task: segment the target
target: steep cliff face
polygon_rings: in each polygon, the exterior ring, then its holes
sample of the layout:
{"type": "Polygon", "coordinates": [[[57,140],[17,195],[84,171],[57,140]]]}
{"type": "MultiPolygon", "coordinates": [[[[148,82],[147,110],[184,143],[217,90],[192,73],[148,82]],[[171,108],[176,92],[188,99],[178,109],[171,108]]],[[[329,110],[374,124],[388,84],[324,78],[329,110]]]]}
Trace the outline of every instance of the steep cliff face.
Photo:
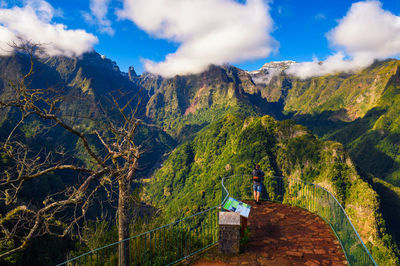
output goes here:
{"type": "Polygon", "coordinates": [[[285,99],[285,111],[301,114],[309,113],[313,112],[318,113],[325,111],[336,111],[344,110],[345,116],[340,120],[351,121],[364,116],[370,110],[375,107],[380,105],[380,101],[391,78],[397,72],[400,62],[395,60],[376,63],[370,67],[360,72],[351,75],[347,74],[339,74],[313,78],[306,80],[292,80],[292,88],[285,99]]]}
{"type": "MultiPolygon", "coordinates": [[[[152,95],[147,105],[146,112],[147,117],[159,124],[169,133],[179,138],[180,136],[195,133],[206,125],[227,113],[240,111],[244,114],[252,114],[269,112],[272,114],[278,114],[274,110],[273,106],[264,100],[258,95],[258,91],[249,74],[244,71],[234,67],[228,66],[223,67],[211,66],[208,70],[198,75],[177,76],[173,78],[162,80],[159,84],[158,88],[151,87],[152,95]]],[[[156,78],[151,82],[147,82],[147,84],[155,84],[156,78]]],[[[144,79],[149,78],[145,76],[144,79]]]]}
{"type": "MultiPolygon", "coordinates": [[[[70,125],[91,132],[100,126],[104,126],[108,118],[113,119],[115,123],[120,118],[115,101],[122,107],[129,102],[129,107],[125,108],[126,112],[137,109],[136,117],[145,120],[146,105],[149,99],[148,92],[139,85],[131,81],[128,74],[121,72],[115,62],[97,53],[88,53],[79,58],[55,57],[34,59],[34,74],[28,83],[29,89],[44,89],[63,97],[58,112],[59,117],[70,125]]],[[[155,167],[163,155],[169,151],[175,145],[175,141],[167,134],[155,126],[147,126],[145,122],[139,129],[137,140],[143,143],[143,147],[146,151],[141,160],[141,175],[147,175],[149,171],[155,167]]],[[[47,124],[39,119],[34,118],[25,122],[20,136],[52,145],[63,145],[70,152],[77,148],[76,139],[72,139],[63,131],[56,128],[44,130],[47,124]]],[[[7,85],[7,80],[17,80],[23,73],[27,73],[29,65],[29,57],[23,53],[8,57],[0,57],[0,81],[0,99],[9,99],[13,95],[12,91],[7,85]]],[[[12,109],[0,109],[1,114],[0,123],[0,139],[4,137],[8,128],[17,117],[12,109]]],[[[130,71],[130,76],[134,77],[134,70],[130,71]]]]}
{"type": "MultiPolygon", "coordinates": [[[[329,75],[302,80],[286,75],[284,71],[279,75],[273,77],[267,85],[257,86],[263,97],[273,102],[281,102],[285,113],[297,122],[306,126],[323,139],[336,141],[342,143],[349,152],[354,163],[364,177],[368,176],[374,180],[374,189],[378,192],[381,199],[380,208],[389,233],[393,235],[399,246],[399,225],[394,210],[400,203],[395,191],[400,184],[400,108],[400,60],[387,60],[382,62],[376,62],[368,68],[353,74],[341,74],[329,75]],[[381,180],[385,180],[395,186],[389,185],[381,180]]],[[[363,218],[355,221],[362,232],[367,232],[375,228],[363,218]]],[[[363,193],[352,192],[354,199],[364,200],[363,193]]],[[[381,236],[383,228],[375,231],[381,236]]],[[[372,214],[371,210],[366,212],[372,214]]]]}
{"type": "MultiPolygon", "coordinates": [[[[275,101],[284,100],[285,105],[284,110],[295,114],[301,114],[318,113],[326,111],[338,112],[342,110],[345,111],[342,116],[336,118],[342,118],[342,120],[349,121],[362,117],[371,109],[380,104],[380,100],[392,76],[396,74],[400,61],[394,60],[388,60],[383,62],[377,62],[368,68],[353,74],[348,74],[344,73],[311,78],[302,80],[292,76],[286,75],[284,70],[289,66],[282,67],[276,70],[280,74],[271,75],[269,82],[264,84],[259,88],[262,94],[270,101],[275,101]]],[[[255,80],[258,77],[253,75],[255,80]]]]}
{"type": "MultiPolygon", "coordinates": [[[[375,176],[383,179],[395,185],[400,186],[400,150],[399,146],[400,142],[399,133],[400,135],[399,119],[400,111],[399,107],[400,101],[400,91],[399,72],[398,71],[390,77],[380,96],[376,101],[375,106],[371,109],[362,117],[347,123],[336,123],[330,126],[328,130],[322,131],[327,138],[339,141],[348,147],[352,156],[357,164],[365,171],[375,176]]],[[[313,119],[306,123],[313,124],[313,119]]]]}
{"type": "Polygon", "coordinates": [[[279,69],[280,73],[272,77],[267,84],[257,84],[258,93],[270,102],[281,103],[284,114],[311,129],[319,136],[341,142],[348,148],[357,165],[363,168],[366,172],[384,179],[399,186],[400,174],[399,141],[397,136],[400,132],[399,121],[400,73],[399,69],[400,61],[396,60],[388,60],[381,62],[377,62],[364,70],[351,74],[344,73],[311,78],[303,80],[285,74],[284,68],[279,69]],[[370,156],[365,156],[367,150],[370,156]]]}
{"type": "MultiPolygon", "coordinates": [[[[112,94],[117,98],[123,95],[127,98],[134,97],[143,98],[142,102],[147,102],[147,94],[140,91],[140,87],[131,82],[127,74],[121,72],[115,62],[112,61],[97,53],[88,53],[79,58],[56,57],[44,58],[39,58],[34,61],[34,73],[29,86],[32,88],[48,88],[64,96],[63,104],[60,106],[62,113],[65,117],[98,117],[100,113],[113,107],[113,102],[110,96],[112,94]]],[[[12,80],[17,78],[17,76],[28,71],[29,59],[27,55],[17,53],[14,57],[0,57],[0,71],[4,76],[12,80]]],[[[0,97],[6,97],[2,92],[0,88],[0,97]]],[[[138,103],[137,99],[132,105],[138,103]]],[[[6,82],[3,80],[3,86],[6,82]]]]}

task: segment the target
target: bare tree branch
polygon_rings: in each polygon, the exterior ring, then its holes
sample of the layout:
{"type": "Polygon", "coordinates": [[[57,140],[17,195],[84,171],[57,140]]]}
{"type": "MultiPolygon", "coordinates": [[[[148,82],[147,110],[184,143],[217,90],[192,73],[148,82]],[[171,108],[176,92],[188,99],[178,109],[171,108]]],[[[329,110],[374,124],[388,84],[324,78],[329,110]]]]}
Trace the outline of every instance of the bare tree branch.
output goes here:
{"type": "MultiPolygon", "coordinates": [[[[7,155],[10,160],[9,166],[4,166],[4,173],[0,175],[0,203],[5,205],[7,212],[0,215],[0,241],[15,240],[15,245],[0,255],[0,259],[7,257],[26,248],[29,242],[35,237],[46,234],[62,237],[79,229],[88,212],[89,208],[102,189],[107,193],[107,200],[111,201],[114,194],[118,196],[118,202],[119,236],[120,240],[129,237],[130,209],[129,199],[131,186],[141,153],[141,147],[134,144],[133,137],[142,121],[135,117],[138,110],[138,105],[134,108],[130,107],[139,94],[131,98],[121,107],[117,99],[111,95],[112,100],[117,108],[118,119],[113,119],[105,114],[104,120],[107,124],[98,124],[98,129],[93,132],[87,132],[63,120],[60,111],[60,106],[65,100],[63,94],[50,88],[38,89],[30,88],[29,83],[34,74],[35,64],[34,55],[40,51],[40,45],[23,41],[13,44],[14,49],[29,56],[29,70],[16,81],[5,78],[13,94],[11,98],[0,100],[0,109],[9,108],[20,111],[20,118],[11,129],[4,142],[0,143],[0,151],[7,155]],[[44,148],[38,151],[31,147],[24,137],[19,133],[24,124],[28,123],[28,118],[42,121],[49,128],[61,128],[76,138],[82,146],[86,156],[93,164],[89,166],[81,162],[74,162],[73,158],[65,158],[65,147],[59,147],[59,151],[48,151],[44,148]],[[47,176],[51,173],[71,170],[74,174],[76,182],[65,187],[60,191],[49,195],[41,202],[25,203],[21,193],[22,189],[33,180],[47,176]],[[93,143],[93,135],[100,141],[93,143]],[[114,188],[119,188],[117,193],[114,188]],[[100,151],[96,150],[100,146],[100,151]]],[[[129,244],[126,240],[123,245],[120,258],[122,265],[129,256],[129,244]]],[[[79,230],[75,233],[80,236],[79,230]]]]}

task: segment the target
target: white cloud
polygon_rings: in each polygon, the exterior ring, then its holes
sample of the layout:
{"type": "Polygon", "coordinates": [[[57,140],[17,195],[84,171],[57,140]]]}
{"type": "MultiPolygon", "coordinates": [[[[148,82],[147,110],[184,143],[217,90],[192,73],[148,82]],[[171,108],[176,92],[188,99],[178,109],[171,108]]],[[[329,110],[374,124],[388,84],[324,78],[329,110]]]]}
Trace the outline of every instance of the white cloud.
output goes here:
{"type": "Polygon", "coordinates": [[[164,62],[153,62],[145,59],[145,67],[147,71],[169,77],[179,74],[198,73],[205,70],[211,64],[221,64],[266,57],[279,45],[270,35],[273,29],[273,22],[269,14],[269,7],[265,0],[247,0],[246,4],[241,4],[233,0],[124,0],[124,8],[117,13],[120,18],[129,19],[146,32],[156,37],[165,39],[180,43],[179,47],[175,53],[167,55],[164,62]]]}
{"type": "Polygon", "coordinates": [[[347,14],[339,22],[338,26],[326,34],[331,45],[336,48],[337,52],[322,62],[317,61],[301,63],[293,65],[286,72],[296,75],[301,78],[305,78],[339,72],[352,72],[366,67],[373,63],[375,59],[384,59],[390,57],[396,56],[400,54],[400,17],[382,9],[382,4],[378,1],[366,1],[353,4],[347,14]]]}
{"type": "Polygon", "coordinates": [[[338,52],[328,57],[325,61],[320,61],[316,58],[311,62],[297,63],[292,65],[284,72],[295,75],[303,79],[309,78],[314,76],[318,76],[335,73],[342,72],[352,72],[366,67],[373,63],[374,58],[370,56],[361,56],[361,55],[347,61],[344,52],[338,52]]]}
{"type": "Polygon", "coordinates": [[[44,22],[45,22],[49,23],[52,19],[55,12],[55,9],[47,2],[43,0],[24,0],[24,5],[32,8],[40,19],[44,22]]]}
{"type": "Polygon", "coordinates": [[[18,40],[18,37],[37,43],[43,44],[43,48],[48,55],[53,56],[57,55],[74,56],[79,56],[85,52],[93,50],[93,47],[98,41],[97,37],[82,30],[68,30],[65,25],[52,23],[51,21],[56,11],[54,10],[52,6],[45,1],[41,0],[25,1],[26,5],[21,8],[16,6],[9,9],[4,8],[0,9],[0,54],[4,55],[12,52],[9,46],[10,43],[18,40]]]}
{"type": "Polygon", "coordinates": [[[84,19],[90,24],[94,24],[98,25],[100,32],[105,33],[106,33],[112,36],[115,32],[113,28],[111,26],[111,21],[107,18],[108,8],[111,0],[91,0],[90,2],[90,6],[91,14],[87,13],[83,13],[84,19]]]}

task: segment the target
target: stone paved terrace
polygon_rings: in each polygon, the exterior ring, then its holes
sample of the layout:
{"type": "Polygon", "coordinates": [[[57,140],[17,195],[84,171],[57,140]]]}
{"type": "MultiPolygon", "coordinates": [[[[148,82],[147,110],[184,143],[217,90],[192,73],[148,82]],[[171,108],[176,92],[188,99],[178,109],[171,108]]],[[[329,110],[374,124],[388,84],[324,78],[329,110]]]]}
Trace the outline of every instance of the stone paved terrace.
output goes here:
{"type": "Polygon", "coordinates": [[[318,216],[303,209],[278,203],[266,202],[262,202],[261,205],[256,205],[252,202],[246,202],[253,205],[248,222],[248,226],[251,232],[249,241],[240,254],[236,256],[232,256],[222,255],[218,253],[218,248],[214,247],[200,257],[186,263],[197,266],[210,265],[277,265],[281,266],[288,265],[348,265],[338,240],[329,226],[318,216]]]}

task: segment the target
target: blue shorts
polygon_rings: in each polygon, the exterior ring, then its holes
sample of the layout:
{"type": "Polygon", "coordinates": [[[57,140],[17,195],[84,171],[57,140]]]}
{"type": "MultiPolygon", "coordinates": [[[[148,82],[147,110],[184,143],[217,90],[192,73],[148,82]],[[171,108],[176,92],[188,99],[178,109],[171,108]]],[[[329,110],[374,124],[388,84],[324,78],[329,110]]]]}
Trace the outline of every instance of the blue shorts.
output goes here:
{"type": "Polygon", "coordinates": [[[259,185],[253,184],[253,190],[258,192],[262,192],[262,185],[261,184],[259,185]]]}

